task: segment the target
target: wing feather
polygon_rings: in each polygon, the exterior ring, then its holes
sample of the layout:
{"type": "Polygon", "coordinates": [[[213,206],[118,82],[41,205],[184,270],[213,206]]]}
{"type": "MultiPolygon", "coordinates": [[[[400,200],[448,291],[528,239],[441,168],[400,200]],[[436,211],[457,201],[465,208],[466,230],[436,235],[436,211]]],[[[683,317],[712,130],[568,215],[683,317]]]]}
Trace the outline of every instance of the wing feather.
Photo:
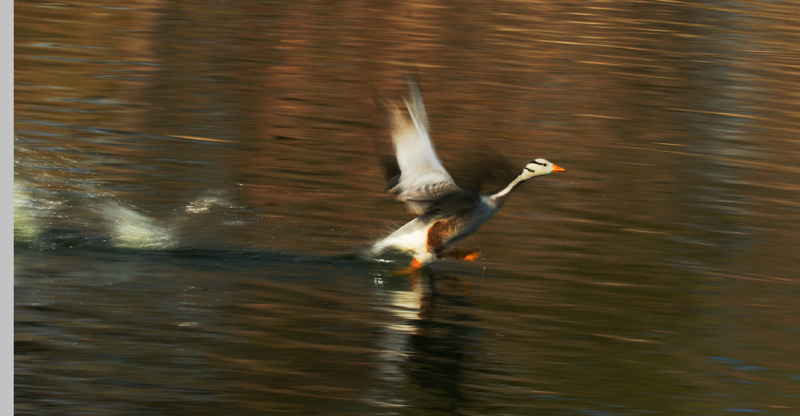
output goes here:
{"type": "Polygon", "coordinates": [[[396,160],[400,173],[399,178],[392,174],[396,172],[389,163],[384,165],[391,167],[385,170],[391,186],[389,192],[397,195],[398,200],[404,201],[409,211],[419,214],[425,212],[431,203],[452,192],[460,190],[437,157],[428,132],[429,123],[418,84],[410,79],[409,84],[410,98],[404,98],[406,112],[402,111],[395,105],[387,100],[379,99],[374,100],[384,114],[391,136],[396,160]]]}

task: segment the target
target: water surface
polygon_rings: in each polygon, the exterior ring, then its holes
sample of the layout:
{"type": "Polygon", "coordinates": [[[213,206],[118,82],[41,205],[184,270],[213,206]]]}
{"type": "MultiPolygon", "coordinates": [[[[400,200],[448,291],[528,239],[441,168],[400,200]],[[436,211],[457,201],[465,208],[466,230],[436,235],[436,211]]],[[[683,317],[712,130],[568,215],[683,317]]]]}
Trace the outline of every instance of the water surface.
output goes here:
{"type": "Polygon", "coordinates": [[[798,2],[758,3],[739,1],[665,2],[392,3],[332,2],[134,2],[118,8],[99,2],[15,4],[15,410],[17,414],[203,414],[718,415],[748,413],[795,415],[800,409],[799,211],[798,2]],[[476,263],[440,261],[414,275],[398,273],[401,264],[366,262],[357,253],[410,217],[386,194],[371,138],[383,133],[372,103],[373,88],[398,99],[409,66],[419,73],[438,153],[458,181],[486,151],[498,152],[519,166],[540,156],[568,169],[566,173],[536,179],[520,188],[496,217],[462,245],[481,248],[485,257],[476,263]]]}

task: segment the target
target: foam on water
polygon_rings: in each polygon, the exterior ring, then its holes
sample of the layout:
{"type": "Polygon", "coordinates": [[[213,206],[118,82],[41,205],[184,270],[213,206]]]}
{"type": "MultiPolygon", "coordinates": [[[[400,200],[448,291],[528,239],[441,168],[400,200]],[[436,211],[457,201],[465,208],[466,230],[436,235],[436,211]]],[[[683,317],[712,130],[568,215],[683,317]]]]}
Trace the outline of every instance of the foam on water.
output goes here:
{"type": "Polygon", "coordinates": [[[15,146],[14,219],[15,243],[41,248],[67,247],[97,245],[123,248],[156,250],[180,247],[182,238],[195,229],[204,227],[208,224],[238,226],[248,223],[247,218],[240,215],[243,208],[232,203],[229,191],[224,189],[209,189],[165,217],[156,215],[120,197],[106,182],[98,180],[91,156],[81,153],[66,156],[58,152],[74,153],[74,149],[23,147],[17,139],[15,146]]]}
{"type": "Polygon", "coordinates": [[[39,236],[40,232],[39,222],[36,217],[36,210],[31,197],[26,190],[26,186],[19,182],[14,182],[14,241],[19,242],[30,243],[36,241],[39,236]]]}
{"type": "Polygon", "coordinates": [[[85,154],[69,157],[59,153],[70,149],[43,149],[24,146],[15,137],[14,226],[14,242],[42,248],[64,245],[58,242],[66,242],[67,246],[94,244],[109,244],[115,247],[143,249],[160,249],[173,248],[176,244],[173,221],[156,219],[145,211],[121,200],[101,181],[95,179],[91,158],[80,158],[85,154]]]}
{"type": "Polygon", "coordinates": [[[114,200],[109,200],[102,205],[99,212],[108,225],[110,234],[110,242],[114,247],[144,249],[165,249],[173,247],[177,244],[169,223],[165,221],[159,221],[143,213],[114,200]]]}

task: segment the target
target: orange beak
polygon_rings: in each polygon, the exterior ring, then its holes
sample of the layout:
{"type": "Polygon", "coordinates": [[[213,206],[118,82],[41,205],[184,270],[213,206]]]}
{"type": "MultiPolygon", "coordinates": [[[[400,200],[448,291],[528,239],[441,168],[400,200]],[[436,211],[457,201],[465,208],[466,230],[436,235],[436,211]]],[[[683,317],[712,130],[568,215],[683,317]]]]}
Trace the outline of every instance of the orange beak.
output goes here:
{"type": "Polygon", "coordinates": [[[552,171],[553,173],[558,172],[563,172],[567,171],[563,168],[554,164],[553,167],[552,171]]]}

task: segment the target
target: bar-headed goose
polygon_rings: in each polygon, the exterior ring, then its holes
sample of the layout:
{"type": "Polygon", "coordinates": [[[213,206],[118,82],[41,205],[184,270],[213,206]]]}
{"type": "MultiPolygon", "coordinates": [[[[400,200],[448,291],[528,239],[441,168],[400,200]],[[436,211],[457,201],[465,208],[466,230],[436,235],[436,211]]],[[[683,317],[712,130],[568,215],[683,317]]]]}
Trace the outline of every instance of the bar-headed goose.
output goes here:
{"type": "MultiPolygon", "coordinates": [[[[458,186],[437,157],[429,136],[429,124],[418,83],[409,78],[409,97],[404,97],[406,111],[401,110],[395,105],[381,96],[376,96],[375,103],[383,115],[391,137],[392,151],[385,151],[382,157],[383,168],[389,183],[386,189],[406,204],[409,211],[419,216],[371,247],[370,254],[374,257],[391,250],[412,254],[411,268],[416,269],[442,255],[451,244],[468,236],[476,231],[500,208],[511,193],[524,182],[532,178],[566,170],[544,159],[536,159],[527,164],[515,178],[497,193],[481,194],[478,190],[468,191],[458,186]]],[[[467,260],[475,259],[475,254],[464,256],[467,260]]]]}

